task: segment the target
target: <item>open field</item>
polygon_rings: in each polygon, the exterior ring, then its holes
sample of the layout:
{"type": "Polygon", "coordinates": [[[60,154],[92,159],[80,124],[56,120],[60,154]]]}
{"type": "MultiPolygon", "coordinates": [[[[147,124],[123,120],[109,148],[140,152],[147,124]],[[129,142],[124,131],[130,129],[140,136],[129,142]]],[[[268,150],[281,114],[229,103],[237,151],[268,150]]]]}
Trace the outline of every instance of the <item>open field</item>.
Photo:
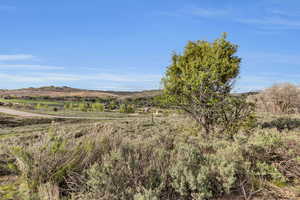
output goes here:
{"type": "Polygon", "coordinates": [[[17,116],[24,117],[36,117],[51,118],[51,116],[49,115],[45,115],[32,113],[20,111],[9,108],[4,107],[0,107],[0,113],[3,113],[17,116]]]}
{"type": "Polygon", "coordinates": [[[93,120],[70,119],[54,118],[46,118],[26,117],[4,114],[0,112],[0,138],[5,138],[17,136],[24,136],[27,134],[31,134],[35,132],[39,132],[47,130],[52,123],[58,123],[58,122],[62,123],[67,126],[69,124],[72,126],[77,123],[83,122],[86,123],[90,121],[93,122],[93,120]]]}
{"type": "MultiPolygon", "coordinates": [[[[99,195],[105,194],[107,199],[127,199],[148,194],[153,197],[158,196],[165,199],[175,198],[164,196],[171,193],[180,199],[187,199],[179,193],[180,184],[187,184],[183,189],[197,180],[189,180],[187,172],[194,173],[201,173],[212,181],[217,177],[220,185],[216,186],[218,199],[244,199],[241,185],[237,184],[237,178],[234,171],[245,177],[245,189],[248,195],[255,193],[256,199],[296,199],[300,192],[299,172],[300,144],[300,126],[289,130],[277,131],[275,127],[264,128],[258,127],[252,130],[252,134],[248,135],[242,132],[237,135],[234,141],[224,139],[204,138],[197,136],[198,127],[183,115],[155,118],[153,123],[150,115],[144,118],[121,118],[111,121],[62,119],[54,119],[24,118],[1,114],[1,129],[0,133],[1,155],[0,171],[1,175],[0,193],[1,199],[26,199],[33,184],[37,187],[35,198],[52,187],[57,187],[56,182],[61,175],[65,178],[58,182],[60,190],[71,189],[75,199],[99,199],[98,193],[93,193],[94,189],[101,188],[99,195]],[[193,159],[193,154],[203,154],[214,166],[214,175],[198,171],[192,166],[197,163],[201,165],[209,165],[193,159]],[[75,173],[86,174],[87,181],[81,182],[71,175],[75,173]],[[247,172],[242,162],[255,162],[256,167],[247,172]],[[68,166],[71,162],[77,162],[62,175],[57,174],[63,166],[68,166]],[[15,150],[27,152],[32,160],[28,162],[15,150]],[[76,155],[84,155],[86,147],[90,149],[86,159],[81,158],[77,160],[76,155]],[[156,188],[155,184],[163,184],[166,188],[154,191],[148,188],[156,188]],[[250,177],[263,181],[251,186],[250,177]],[[59,144],[56,151],[46,149],[59,144]],[[86,146],[93,141],[96,146],[86,146]],[[98,174],[93,174],[96,168],[100,170],[98,174]],[[230,196],[226,195],[227,187],[230,192],[230,196]],[[19,168],[21,163],[27,168],[19,168]],[[272,168],[278,165],[279,171],[272,168]],[[63,181],[66,177],[68,179],[67,184],[63,181]],[[177,182],[167,183],[172,179],[177,182]],[[135,191],[138,187],[145,189],[135,191]],[[20,160],[16,162],[14,155],[20,160]],[[158,173],[158,177],[150,174],[158,173]],[[251,153],[246,157],[245,152],[251,153]],[[270,177],[264,173],[271,173],[270,177]],[[76,184],[79,188],[75,187],[71,184],[76,184]],[[90,192],[86,193],[87,186],[90,192]],[[45,186],[50,183],[55,185],[45,186]],[[263,168],[258,168],[258,164],[263,168]],[[129,182],[124,182],[127,178],[129,182]],[[184,155],[189,157],[180,157],[184,155]],[[114,168],[105,168],[110,166],[114,168]]],[[[276,115],[270,116],[262,113],[259,118],[261,124],[271,122],[277,119],[276,115]]],[[[218,180],[206,184],[213,184],[217,184],[218,180]]],[[[293,118],[299,118],[295,114],[293,118]]],[[[197,187],[207,187],[198,185],[197,187]]],[[[54,196],[58,194],[54,192],[54,196]]]]}

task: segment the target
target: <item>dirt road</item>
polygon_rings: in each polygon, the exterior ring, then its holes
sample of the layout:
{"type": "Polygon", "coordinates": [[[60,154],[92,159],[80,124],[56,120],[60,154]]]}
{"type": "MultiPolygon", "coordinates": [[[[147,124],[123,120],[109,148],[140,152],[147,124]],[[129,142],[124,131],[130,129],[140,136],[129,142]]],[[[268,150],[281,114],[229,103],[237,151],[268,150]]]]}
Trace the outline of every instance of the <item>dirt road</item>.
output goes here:
{"type": "Polygon", "coordinates": [[[105,117],[79,117],[63,116],[59,116],[43,114],[39,114],[27,112],[15,110],[13,109],[1,106],[0,107],[0,113],[3,113],[16,116],[32,118],[34,117],[45,118],[51,118],[68,119],[79,119],[96,120],[109,120],[118,119],[118,117],[111,118],[105,117]]]}
{"type": "Polygon", "coordinates": [[[23,117],[34,117],[51,118],[56,118],[59,116],[55,116],[40,114],[31,113],[27,112],[19,111],[12,109],[4,107],[1,107],[0,105],[0,112],[3,113],[7,114],[12,115],[23,117]]]}

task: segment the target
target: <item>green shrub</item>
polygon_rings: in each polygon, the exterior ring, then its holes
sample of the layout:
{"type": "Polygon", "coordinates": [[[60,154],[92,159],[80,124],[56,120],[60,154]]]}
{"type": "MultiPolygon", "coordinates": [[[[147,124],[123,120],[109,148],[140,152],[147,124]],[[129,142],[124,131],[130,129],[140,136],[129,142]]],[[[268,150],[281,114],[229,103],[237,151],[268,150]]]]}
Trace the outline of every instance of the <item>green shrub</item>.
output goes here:
{"type": "Polygon", "coordinates": [[[285,117],[281,117],[276,119],[270,122],[266,122],[262,124],[262,128],[275,128],[280,132],[281,132],[285,129],[289,131],[300,127],[300,120],[298,119],[294,119],[285,117]]]}
{"type": "Polygon", "coordinates": [[[134,105],[121,104],[120,107],[119,112],[122,113],[134,113],[135,111],[134,107],[132,106],[134,105]]]}
{"type": "Polygon", "coordinates": [[[100,112],[104,112],[104,105],[100,103],[93,103],[92,106],[92,110],[95,111],[100,112]]]}
{"type": "Polygon", "coordinates": [[[81,103],[79,103],[78,107],[80,111],[86,112],[89,111],[90,107],[91,106],[87,103],[83,102],[81,103]]]}
{"type": "Polygon", "coordinates": [[[73,110],[75,106],[73,103],[69,102],[64,104],[64,109],[67,110],[73,110]]]}

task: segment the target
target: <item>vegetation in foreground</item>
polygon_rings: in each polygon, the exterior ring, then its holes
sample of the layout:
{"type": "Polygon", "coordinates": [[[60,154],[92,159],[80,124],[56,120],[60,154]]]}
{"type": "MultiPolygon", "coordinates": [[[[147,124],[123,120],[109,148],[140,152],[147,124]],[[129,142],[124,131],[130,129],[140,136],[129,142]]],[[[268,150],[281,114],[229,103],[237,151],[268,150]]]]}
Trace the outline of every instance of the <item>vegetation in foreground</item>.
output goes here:
{"type": "Polygon", "coordinates": [[[1,186],[2,195],[1,199],[163,199],[214,199],[223,197],[227,195],[242,199],[250,199],[254,196],[260,199],[289,199],[296,198],[300,191],[300,140],[299,129],[278,131],[274,128],[261,129],[261,127],[257,127],[250,132],[241,131],[232,138],[220,135],[215,135],[208,138],[198,134],[200,130],[196,123],[192,125],[188,119],[182,118],[167,118],[158,120],[153,125],[150,120],[125,121],[118,123],[100,123],[85,129],[69,132],[53,124],[48,134],[28,138],[27,145],[23,143],[15,144],[10,139],[10,147],[3,147],[6,164],[1,167],[1,175],[17,175],[18,177],[13,184],[1,186]],[[10,192],[5,194],[8,187],[10,192]]]}

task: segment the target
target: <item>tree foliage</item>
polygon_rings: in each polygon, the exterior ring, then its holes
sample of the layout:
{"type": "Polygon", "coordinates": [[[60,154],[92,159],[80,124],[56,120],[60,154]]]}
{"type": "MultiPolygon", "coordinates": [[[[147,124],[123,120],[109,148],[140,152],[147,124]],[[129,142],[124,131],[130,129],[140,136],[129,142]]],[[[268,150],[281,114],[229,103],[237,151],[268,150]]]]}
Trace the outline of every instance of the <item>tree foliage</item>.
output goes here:
{"type": "Polygon", "coordinates": [[[222,37],[211,43],[206,41],[189,41],[184,50],[183,54],[174,54],[172,58],[172,63],[168,68],[165,76],[163,79],[164,93],[167,98],[168,102],[185,111],[200,124],[201,124],[207,134],[214,130],[216,124],[228,125],[230,123],[220,123],[220,121],[225,122],[228,112],[234,112],[237,108],[233,106],[230,106],[231,103],[236,102],[230,94],[234,81],[239,74],[241,59],[235,55],[238,49],[237,45],[233,44],[226,39],[226,33],[222,37]]]}

